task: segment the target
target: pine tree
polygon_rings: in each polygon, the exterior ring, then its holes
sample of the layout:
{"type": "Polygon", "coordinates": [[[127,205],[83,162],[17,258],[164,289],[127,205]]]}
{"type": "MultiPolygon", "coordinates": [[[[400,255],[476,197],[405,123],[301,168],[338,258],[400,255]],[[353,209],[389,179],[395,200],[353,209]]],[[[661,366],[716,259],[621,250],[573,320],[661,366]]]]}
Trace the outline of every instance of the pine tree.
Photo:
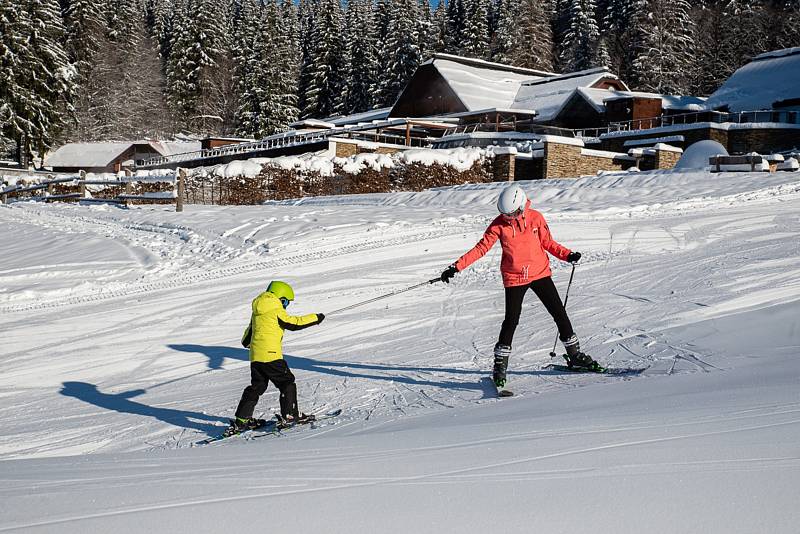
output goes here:
{"type": "Polygon", "coordinates": [[[377,72],[371,90],[373,97],[373,107],[383,107],[383,97],[381,96],[385,79],[393,58],[393,51],[389,46],[388,40],[393,23],[397,15],[397,3],[393,0],[376,0],[375,5],[374,17],[375,25],[375,34],[378,39],[377,48],[377,72]]]}
{"type": "Polygon", "coordinates": [[[30,119],[35,113],[36,102],[29,90],[20,83],[22,73],[25,67],[24,61],[30,54],[25,37],[27,26],[27,12],[20,10],[9,0],[0,0],[0,139],[4,138],[13,140],[19,146],[23,139],[34,131],[34,126],[30,119]]]}
{"type": "Polygon", "coordinates": [[[488,58],[489,52],[489,5],[488,0],[463,0],[465,17],[464,22],[464,32],[462,35],[460,53],[466,56],[482,59],[488,58]]]}
{"type": "Polygon", "coordinates": [[[116,48],[130,51],[136,47],[141,37],[141,28],[144,21],[137,0],[104,0],[103,13],[107,38],[116,48]]]}
{"type": "Polygon", "coordinates": [[[197,132],[211,133],[220,127],[222,117],[215,115],[214,104],[214,72],[217,65],[217,58],[222,54],[218,20],[219,6],[212,0],[186,0],[185,5],[176,16],[172,38],[170,43],[171,51],[167,63],[167,75],[169,99],[182,124],[197,132]]]}
{"type": "Polygon", "coordinates": [[[365,111],[371,108],[374,103],[372,88],[377,85],[378,67],[378,61],[377,36],[375,32],[375,21],[372,0],[352,0],[348,3],[347,20],[347,54],[349,58],[349,65],[346,77],[348,81],[343,113],[347,114],[365,111]]]}
{"type": "Polygon", "coordinates": [[[100,46],[100,40],[103,30],[101,7],[97,0],[66,0],[63,10],[63,15],[65,30],[65,46],[69,59],[76,67],[80,73],[90,65],[93,58],[100,46]]]}
{"type": "Polygon", "coordinates": [[[695,8],[693,19],[697,21],[697,57],[695,63],[694,76],[691,93],[698,95],[708,95],[720,87],[726,77],[721,74],[724,70],[720,68],[731,60],[725,41],[726,37],[723,27],[721,10],[715,1],[705,1],[695,8]]]}
{"type": "Polygon", "coordinates": [[[778,34],[778,44],[780,48],[800,47],[800,0],[786,0],[782,7],[780,19],[783,23],[778,34]]]}
{"type": "Polygon", "coordinates": [[[344,78],[346,66],[342,53],[344,49],[343,34],[343,16],[339,0],[321,0],[315,20],[311,46],[310,85],[306,95],[306,101],[302,116],[321,118],[330,116],[338,112],[341,101],[340,96],[344,88],[344,78]]]}
{"type": "Polygon", "coordinates": [[[769,28],[771,21],[767,21],[767,13],[764,3],[760,0],[727,0],[722,6],[722,25],[724,40],[724,47],[728,54],[727,61],[719,67],[718,74],[725,79],[734,71],[748,62],[755,56],[767,50],[769,45],[769,28]]]}
{"type": "Polygon", "coordinates": [[[17,106],[12,106],[11,113],[16,117],[12,119],[20,127],[17,133],[22,151],[27,154],[36,149],[42,155],[52,144],[73,110],[71,102],[75,93],[76,73],[63,46],[64,32],[59,3],[54,0],[27,0],[16,7],[21,13],[12,32],[27,40],[27,45],[20,50],[19,65],[23,71],[15,74],[24,78],[19,84],[22,93],[17,100],[17,106]]]}
{"type": "Polygon", "coordinates": [[[162,66],[165,73],[167,69],[167,65],[172,49],[172,39],[175,28],[175,23],[177,16],[184,8],[182,0],[158,0],[154,7],[153,22],[153,35],[158,43],[159,51],[159,56],[162,62],[162,66]]]}
{"type": "Polygon", "coordinates": [[[448,0],[446,13],[447,17],[447,22],[445,34],[445,52],[452,54],[461,54],[464,43],[464,37],[466,30],[466,21],[467,15],[464,0],[448,0]]]}
{"type": "Polygon", "coordinates": [[[433,14],[432,43],[431,53],[436,53],[445,52],[447,48],[448,14],[446,4],[444,1],[440,1],[433,14]]]}
{"type": "Polygon", "coordinates": [[[517,32],[517,24],[518,14],[521,7],[520,3],[512,0],[499,0],[496,7],[497,27],[491,53],[491,56],[494,61],[511,64],[514,63],[514,51],[517,44],[515,41],[515,36],[517,32]]]}
{"type": "Polygon", "coordinates": [[[319,0],[300,0],[298,7],[299,28],[300,42],[300,69],[298,83],[298,107],[301,111],[301,117],[306,117],[305,110],[309,108],[309,93],[313,77],[313,62],[314,40],[316,21],[316,12],[319,0]]]}
{"type": "Polygon", "coordinates": [[[609,0],[606,4],[602,21],[602,33],[608,53],[608,66],[623,79],[631,80],[633,76],[633,65],[636,54],[636,50],[641,37],[637,22],[645,2],[641,0],[609,0]]]}
{"type": "Polygon", "coordinates": [[[563,36],[559,58],[563,69],[568,72],[584,70],[597,65],[598,60],[597,55],[597,49],[599,41],[599,29],[595,17],[595,0],[571,0],[568,12],[567,28],[563,36]]]}
{"type": "Polygon", "coordinates": [[[553,37],[547,3],[536,0],[525,0],[515,1],[503,0],[499,7],[498,18],[498,28],[495,40],[495,47],[494,60],[522,67],[548,71],[553,71],[554,67],[553,52],[553,37]]]}
{"type": "Polygon", "coordinates": [[[639,24],[642,29],[642,39],[637,49],[637,55],[633,65],[634,81],[640,89],[661,93],[686,94],[690,89],[692,77],[691,72],[691,59],[694,55],[694,23],[690,16],[690,6],[687,0],[649,0],[645,9],[640,13],[639,24]]]}
{"type": "Polygon", "coordinates": [[[429,0],[420,0],[419,5],[419,9],[420,15],[418,20],[417,31],[419,38],[420,57],[425,60],[431,57],[437,50],[438,37],[438,30],[434,11],[433,11],[429,0]]]}
{"type": "Polygon", "coordinates": [[[263,80],[261,78],[259,55],[261,32],[253,30],[260,27],[261,21],[260,17],[261,13],[256,7],[255,3],[248,0],[240,1],[234,0],[231,7],[231,25],[233,41],[232,54],[234,63],[237,105],[235,120],[237,135],[245,137],[258,135],[259,129],[258,119],[260,112],[260,105],[264,98],[263,80]]]}
{"type": "Polygon", "coordinates": [[[380,87],[378,106],[391,106],[414,73],[421,62],[417,31],[418,5],[415,0],[395,0],[396,12],[390,23],[386,41],[387,49],[393,51],[393,55],[380,87]]]}

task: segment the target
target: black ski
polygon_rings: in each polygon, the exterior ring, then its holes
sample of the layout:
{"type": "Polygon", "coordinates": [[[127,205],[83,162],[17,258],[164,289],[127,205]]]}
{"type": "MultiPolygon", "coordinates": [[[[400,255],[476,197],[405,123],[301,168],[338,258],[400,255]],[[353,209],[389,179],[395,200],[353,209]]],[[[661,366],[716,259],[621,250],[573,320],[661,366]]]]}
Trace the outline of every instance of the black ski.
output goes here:
{"type": "Polygon", "coordinates": [[[342,409],[337,409],[321,414],[312,414],[312,418],[308,420],[295,423],[284,424],[276,413],[276,419],[270,421],[271,427],[259,429],[245,437],[245,439],[256,439],[274,435],[278,435],[291,430],[305,426],[309,426],[315,429],[315,423],[337,417],[342,414],[342,409]]]}
{"type": "Polygon", "coordinates": [[[216,436],[212,436],[196,442],[195,445],[205,445],[216,442],[221,441],[226,439],[251,433],[255,431],[263,431],[268,430],[277,425],[277,421],[273,420],[266,420],[262,426],[247,429],[241,432],[229,433],[229,428],[224,431],[223,433],[216,436]]]}
{"type": "Polygon", "coordinates": [[[568,373],[591,373],[598,374],[621,375],[633,375],[641,373],[646,369],[626,368],[608,368],[598,365],[592,368],[580,367],[570,367],[566,365],[556,364],[548,364],[543,367],[544,370],[551,370],[568,373]]]}

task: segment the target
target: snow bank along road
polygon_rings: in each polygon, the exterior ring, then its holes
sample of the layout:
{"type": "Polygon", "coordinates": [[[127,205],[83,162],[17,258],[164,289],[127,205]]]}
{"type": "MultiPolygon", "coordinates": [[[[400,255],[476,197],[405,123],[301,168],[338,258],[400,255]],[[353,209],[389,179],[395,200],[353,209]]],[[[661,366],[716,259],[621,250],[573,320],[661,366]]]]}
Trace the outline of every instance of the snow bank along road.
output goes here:
{"type": "MultiPolygon", "coordinates": [[[[546,369],[556,329],[537,300],[529,295],[515,339],[510,378],[516,397],[498,402],[482,385],[504,310],[498,248],[448,285],[437,284],[329,317],[322,326],[285,336],[287,358],[297,377],[303,411],[345,408],[342,417],[318,428],[252,441],[238,439],[199,449],[193,443],[222,429],[248,379],[247,353],[238,344],[252,298],[273,278],[288,280],[297,290],[292,313],[327,312],[432,278],[476,241],[494,214],[494,200],[503,184],[472,185],[418,193],[316,198],[256,207],[191,207],[181,215],[153,206],[131,209],[23,203],[0,207],[0,308],[3,332],[0,356],[0,531],[71,532],[213,531],[230,524],[231,510],[282,510],[269,516],[270,527],[331,532],[481,530],[494,527],[549,532],[795,532],[799,516],[795,501],[800,472],[800,183],[793,174],[663,172],[523,183],[536,208],[544,212],[557,241],[584,253],[570,296],[570,315],[585,348],[606,366],[639,371],[620,375],[565,374],[546,369]]],[[[553,260],[554,280],[564,291],[570,267],[553,260]]],[[[277,408],[277,392],[271,388],[258,406],[268,415],[277,408]]],[[[258,511],[236,518],[238,527],[264,524],[258,511]]]]}

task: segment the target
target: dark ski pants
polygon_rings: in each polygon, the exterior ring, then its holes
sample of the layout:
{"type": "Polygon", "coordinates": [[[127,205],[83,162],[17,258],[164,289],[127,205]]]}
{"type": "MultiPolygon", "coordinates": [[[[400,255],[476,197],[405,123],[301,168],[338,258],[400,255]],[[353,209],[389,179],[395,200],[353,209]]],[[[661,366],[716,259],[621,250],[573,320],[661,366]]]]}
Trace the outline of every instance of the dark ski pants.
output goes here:
{"type": "Polygon", "coordinates": [[[523,300],[528,289],[534,292],[553,318],[558,328],[560,340],[564,341],[568,339],[574,334],[573,329],[552,278],[548,276],[534,281],[529,284],[505,288],[505,316],[499,337],[498,344],[511,346],[514,334],[517,327],[521,313],[523,300]]]}
{"type": "Polygon", "coordinates": [[[252,417],[260,396],[264,394],[270,381],[280,390],[280,404],[281,414],[284,418],[288,415],[298,416],[297,393],[294,376],[285,360],[281,359],[270,362],[251,362],[250,366],[251,374],[251,384],[245,388],[236,411],[236,417],[244,419],[252,417]]]}

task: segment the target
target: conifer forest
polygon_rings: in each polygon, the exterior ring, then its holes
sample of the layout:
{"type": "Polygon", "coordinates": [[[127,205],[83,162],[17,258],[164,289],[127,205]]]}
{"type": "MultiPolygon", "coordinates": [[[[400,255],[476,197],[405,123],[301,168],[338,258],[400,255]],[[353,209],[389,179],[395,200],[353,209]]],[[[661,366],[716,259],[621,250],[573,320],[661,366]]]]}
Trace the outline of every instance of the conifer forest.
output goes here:
{"type": "Polygon", "coordinates": [[[703,96],[711,93],[734,71],[758,53],[800,45],[800,0],[452,0],[432,3],[428,0],[53,0],[0,0],[0,142],[35,153],[67,141],[124,140],[206,134],[258,138],[278,132],[297,119],[348,114],[391,105],[419,64],[435,53],[454,54],[552,72],[569,72],[605,65],[635,90],[703,96]]]}

